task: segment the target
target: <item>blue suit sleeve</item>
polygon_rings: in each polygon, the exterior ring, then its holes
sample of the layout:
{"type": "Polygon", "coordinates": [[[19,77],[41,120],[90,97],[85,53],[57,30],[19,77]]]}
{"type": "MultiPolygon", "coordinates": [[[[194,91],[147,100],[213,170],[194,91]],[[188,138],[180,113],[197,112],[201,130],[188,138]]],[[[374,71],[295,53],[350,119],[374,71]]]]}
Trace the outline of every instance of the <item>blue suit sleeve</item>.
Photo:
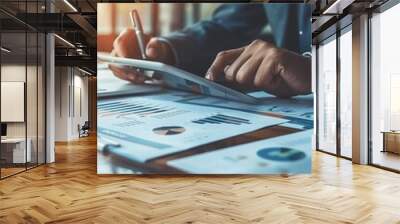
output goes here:
{"type": "Polygon", "coordinates": [[[199,75],[204,75],[207,69],[210,65],[218,52],[229,49],[237,48],[246,45],[257,37],[267,23],[267,17],[262,4],[224,4],[215,11],[211,19],[197,23],[180,31],[174,32],[162,37],[173,47],[178,61],[177,66],[183,69],[199,75]]]}

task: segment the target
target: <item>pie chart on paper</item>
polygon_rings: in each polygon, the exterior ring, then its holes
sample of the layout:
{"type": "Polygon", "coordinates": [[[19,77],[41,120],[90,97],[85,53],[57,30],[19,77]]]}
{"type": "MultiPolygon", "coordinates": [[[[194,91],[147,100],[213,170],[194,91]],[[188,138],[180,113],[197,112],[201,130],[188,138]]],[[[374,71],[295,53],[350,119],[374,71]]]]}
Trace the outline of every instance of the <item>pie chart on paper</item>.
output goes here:
{"type": "Polygon", "coordinates": [[[292,148],[284,147],[271,147],[269,148],[262,149],[257,152],[258,156],[264,159],[270,160],[283,162],[300,160],[306,157],[305,153],[301,151],[292,148]]]}
{"type": "Polygon", "coordinates": [[[175,135],[180,134],[184,132],[185,132],[185,128],[184,128],[180,126],[165,126],[161,127],[155,128],[152,130],[155,134],[162,135],[175,135]]]}

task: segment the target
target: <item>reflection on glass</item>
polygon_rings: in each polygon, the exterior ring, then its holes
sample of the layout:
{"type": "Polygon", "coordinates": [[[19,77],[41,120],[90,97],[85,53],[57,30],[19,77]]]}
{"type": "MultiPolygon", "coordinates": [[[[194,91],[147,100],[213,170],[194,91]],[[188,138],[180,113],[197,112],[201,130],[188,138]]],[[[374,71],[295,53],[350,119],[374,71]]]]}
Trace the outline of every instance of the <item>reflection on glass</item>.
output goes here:
{"type": "Polygon", "coordinates": [[[398,59],[398,55],[400,51],[400,45],[398,41],[400,38],[400,33],[393,27],[398,27],[398,21],[400,21],[400,3],[384,12],[373,16],[371,20],[372,38],[372,55],[371,94],[371,119],[372,123],[371,127],[372,141],[372,163],[400,171],[400,133],[395,135],[392,140],[385,143],[390,144],[394,143],[394,150],[384,146],[383,132],[397,131],[400,130],[400,107],[399,103],[400,89],[400,64],[398,59]]]}
{"type": "Polygon", "coordinates": [[[38,115],[37,119],[38,119],[37,127],[38,131],[37,140],[37,146],[38,152],[37,161],[39,165],[45,163],[45,62],[46,58],[45,49],[45,35],[40,33],[39,32],[38,39],[39,37],[38,44],[38,71],[37,82],[38,98],[37,96],[38,106],[37,104],[38,109],[37,113],[38,115]]]}
{"type": "Polygon", "coordinates": [[[38,59],[37,45],[38,37],[36,32],[27,32],[27,51],[28,55],[27,68],[27,78],[26,87],[27,91],[26,100],[27,108],[26,106],[27,116],[27,139],[28,149],[30,148],[31,153],[27,165],[28,168],[33,167],[37,165],[38,150],[37,143],[37,89],[37,83],[38,69],[37,65],[38,59]]]}
{"type": "Polygon", "coordinates": [[[2,32],[1,37],[1,45],[9,50],[10,52],[2,51],[1,62],[1,122],[6,130],[1,141],[2,177],[8,176],[25,170],[26,162],[30,160],[30,147],[27,148],[26,135],[25,102],[26,76],[26,37],[25,32],[2,32]]]}
{"type": "Polygon", "coordinates": [[[318,51],[318,112],[319,110],[318,117],[319,120],[318,125],[318,148],[321,150],[332,153],[336,153],[336,41],[333,37],[332,40],[319,46],[318,51]]]}
{"type": "Polygon", "coordinates": [[[352,34],[351,30],[341,35],[340,40],[340,122],[341,120],[340,129],[340,144],[341,155],[350,158],[352,157],[352,34]]]}
{"type": "MultiPolygon", "coordinates": [[[[1,116],[2,138],[0,146],[0,179],[46,162],[45,161],[45,56],[45,35],[21,22],[19,22],[0,11],[0,17],[2,20],[13,21],[13,23],[0,23],[0,44],[2,48],[0,61],[1,71],[1,107],[0,105],[1,116]]],[[[44,13],[46,9],[45,4],[45,0],[38,1],[0,1],[0,7],[6,7],[10,10],[19,13],[21,17],[25,12],[32,13],[44,13]]],[[[33,19],[37,19],[40,17],[34,16],[33,19]]]]}

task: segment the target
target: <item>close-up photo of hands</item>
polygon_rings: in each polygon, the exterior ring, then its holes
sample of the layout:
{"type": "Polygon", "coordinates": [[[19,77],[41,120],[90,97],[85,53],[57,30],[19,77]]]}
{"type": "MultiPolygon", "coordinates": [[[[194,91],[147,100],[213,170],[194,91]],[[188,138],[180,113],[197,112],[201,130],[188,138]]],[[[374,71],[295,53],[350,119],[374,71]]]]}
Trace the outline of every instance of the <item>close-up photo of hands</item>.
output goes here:
{"type": "MultiPolygon", "coordinates": [[[[99,152],[100,163],[98,173],[109,173],[113,166],[131,167],[130,173],[187,173],[220,174],[253,173],[261,174],[298,173],[309,172],[311,164],[310,146],[312,133],[313,103],[311,61],[311,8],[308,4],[226,3],[177,3],[173,6],[162,3],[136,3],[98,4],[103,11],[115,7],[126,13],[126,27],[110,27],[109,30],[121,29],[110,42],[99,42],[98,51],[99,86],[104,86],[103,94],[108,96],[98,98],[99,152]],[[262,141],[252,141],[245,135],[253,132],[262,141]],[[174,10],[184,9],[182,16],[174,17],[174,10]],[[195,11],[199,11],[205,17],[193,18],[195,11]],[[121,164],[120,158],[131,162],[121,164]],[[119,143],[118,148],[109,142],[119,143]],[[123,94],[121,88],[131,93],[123,94]],[[112,78],[115,82],[114,87],[110,83],[112,78]],[[205,161],[210,162],[208,166],[203,165],[205,161]],[[223,133],[217,129],[227,129],[223,133]],[[262,137],[271,135],[276,138],[262,137]],[[231,159],[237,157],[245,159],[231,159]],[[151,103],[146,105],[141,102],[151,103]]],[[[110,22],[98,19],[98,27],[104,27],[110,22]]]]}

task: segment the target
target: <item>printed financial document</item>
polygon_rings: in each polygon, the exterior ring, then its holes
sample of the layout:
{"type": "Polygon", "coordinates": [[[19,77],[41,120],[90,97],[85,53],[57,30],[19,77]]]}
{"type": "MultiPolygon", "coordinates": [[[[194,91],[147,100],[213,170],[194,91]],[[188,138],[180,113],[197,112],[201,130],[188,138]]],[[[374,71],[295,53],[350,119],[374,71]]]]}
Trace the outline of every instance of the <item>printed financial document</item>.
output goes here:
{"type": "Polygon", "coordinates": [[[149,96],[131,97],[120,97],[117,99],[103,99],[98,102],[98,129],[99,141],[109,141],[119,143],[118,147],[112,147],[111,153],[118,155],[133,161],[144,162],[155,158],[231,137],[267,127],[281,124],[287,122],[287,120],[258,114],[216,107],[195,105],[168,100],[156,99],[150,95],[149,96]]]}
{"type": "Polygon", "coordinates": [[[171,161],[168,161],[168,165],[189,173],[198,174],[216,173],[221,174],[246,174],[250,173],[257,174],[280,174],[285,173],[289,174],[298,173],[306,173],[311,171],[311,142],[312,130],[308,130],[291,134],[263,140],[226,148],[171,161]]]}
{"type": "Polygon", "coordinates": [[[313,124],[314,100],[312,95],[297,96],[292,98],[286,99],[278,98],[262,91],[255,92],[251,94],[258,98],[259,104],[246,104],[208,96],[169,90],[168,92],[146,96],[153,99],[169,100],[177,102],[202,106],[209,106],[224,109],[229,109],[261,114],[271,114],[280,116],[290,121],[284,125],[287,127],[292,127],[296,129],[313,129],[313,124]]]}

